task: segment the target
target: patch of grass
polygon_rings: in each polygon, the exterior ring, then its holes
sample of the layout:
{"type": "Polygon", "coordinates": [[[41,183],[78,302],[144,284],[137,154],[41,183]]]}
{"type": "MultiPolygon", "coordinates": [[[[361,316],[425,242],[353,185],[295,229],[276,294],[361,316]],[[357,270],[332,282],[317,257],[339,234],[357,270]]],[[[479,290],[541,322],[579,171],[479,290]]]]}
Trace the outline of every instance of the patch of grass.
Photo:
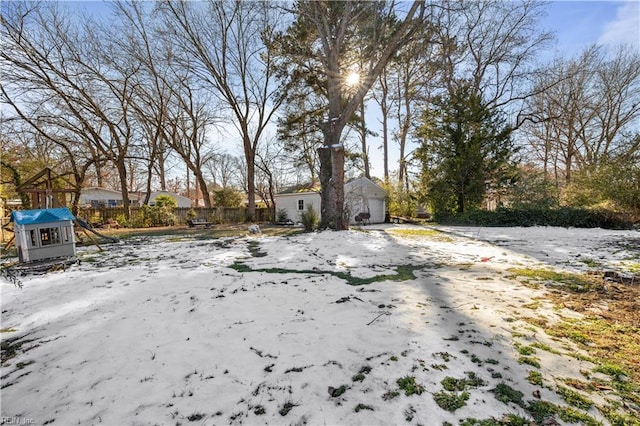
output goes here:
{"type": "Polygon", "coordinates": [[[372,369],[372,367],[366,365],[362,367],[361,368],[358,373],[352,377],[352,381],[356,382],[357,381],[363,381],[366,377],[366,375],[370,373],[372,369]]]}
{"type": "Polygon", "coordinates": [[[360,372],[352,377],[352,381],[356,382],[357,381],[364,381],[364,380],[366,376],[360,372]]]}
{"type": "Polygon", "coordinates": [[[441,382],[445,390],[450,391],[463,391],[470,388],[475,388],[487,384],[473,372],[466,372],[468,378],[457,379],[450,376],[445,377],[441,382]]]}
{"type": "Polygon", "coordinates": [[[527,379],[527,381],[533,385],[542,386],[543,384],[543,377],[541,373],[537,371],[533,370],[531,372],[530,370],[527,379]]]}
{"type": "Polygon", "coordinates": [[[574,424],[576,423],[587,426],[600,426],[603,424],[585,413],[580,412],[570,407],[563,407],[559,406],[557,409],[557,413],[558,417],[565,422],[574,424]]]}
{"type": "Polygon", "coordinates": [[[247,242],[247,246],[250,253],[252,257],[266,257],[268,253],[261,251],[259,242],[255,240],[251,240],[247,242]]]}
{"type": "Polygon", "coordinates": [[[292,273],[301,274],[332,275],[344,280],[350,285],[355,286],[367,285],[375,282],[390,281],[400,282],[417,279],[413,271],[423,268],[425,266],[411,265],[400,265],[392,266],[395,270],[397,274],[385,274],[366,278],[356,277],[347,272],[339,271],[325,271],[313,269],[307,270],[301,270],[282,268],[258,268],[254,269],[241,262],[237,261],[228,267],[242,273],[253,272],[258,272],[278,274],[288,274],[292,273]]]}
{"type": "Polygon", "coordinates": [[[359,403],[355,408],[354,410],[356,413],[362,410],[367,410],[374,411],[374,409],[372,406],[361,403],[359,403]]]}
{"type": "Polygon", "coordinates": [[[500,383],[495,388],[490,391],[493,392],[496,399],[505,404],[514,403],[522,407],[526,406],[525,405],[523,399],[524,394],[520,391],[514,389],[505,383],[500,383]]]}
{"type": "MultiPolygon", "coordinates": [[[[569,339],[577,343],[581,348],[589,353],[589,360],[600,365],[595,369],[618,380],[623,376],[629,376],[635,383],[640,383],[640,364],[635,361],[640,350],[640,327],[623,324],[596,317],[587,317],[579,319],[566,319],[544,329],[550,336],[569,339]]],[[[640,391],[640,384],[637,389],[640,391]]]]}
{"type": "Polygon", "coordinates": [[[295,407],[299,405],[297,404],[296,404],[291,401],[287,401],[278,411],[281,416],[285,416],[295,407]]]}
{"type": "MultiPolygon", "coordinates": [[[[213,240],[222,238],[243,237],[247,234],[247,224],[222,224],[209,228],[185,228],[185,226],[146,228],[127,228],[100,230],[103,234],[117,237],[121,239],[127,239],[135,237],[172,236],[181,237],[189,237],[196,240],[213,240]]],[[[261,234],[269,236],[289,236],[302,233],[302,229],[260,224],[261,234]]]]}
{"type": "Polygon", "coordinates": [[[439,391],[441,392],[434,393],[433,397],[438,406],[446,411],[453,412],[462,407],[466,405],[466,401],[468,400],[470,396],[468,392],[456,393],[457,392],[439,391]]]}
{"type": "Polygon", "coordinates": [[[410,396],[414,394],[418,394],[419,395],[424,392],[425,388],[420,384],[415,381],[415,377],[411,376],[404,376],[406,377],[398,378],[396,382],[400,389],[404,391],[406,396],[410,396]]]}
{"type": "Polygon", "coordinates": [[[527,419],[514,414],[506,414],[498,418],[483,419],[481,420],[472,418],[462,419],[460,421],[460,426],[494,426],[498,425],[519,426],[530,426],[531,422],[527,419]]]}
{"type": "Polygon", "coordinates": [[[386,401],[393,399],[399,396],[400,394],[399,392],[394,390],[391,390],[386,392],[382,395],[382,399],[386,401]]]}
{"type": "MultiPolygon", "coordinates": [[[[0,364],[4,367],[6,362],[13,358],[17,355],[18,351],[22,350],[22,346],[28,343],[34,342],[37,339],[27,339],[28,335],[19,336],[10,338],[0,341],[0,364]]],[[[35,347],[34,345],[31,349],[35,347]]]]}
{"type": "Polygon", "coordinates": [[[518,360],[519,363],[522,364],[530,365],[537,368],[540,368],[541,366],[537,358],[524,356],[520,356],[518,360]]]}
{"type": "Polygon", "coordinates": [[[457,357],[447,352],[437,352],[433,354],[433,356],[438,357],[439,357],[445,362],[449,362],[452,358],[454,359],[458,358],[457,357]]]}
{"type": "Polygon", "coordinates": [[[575,407],[585,410],[589,410],[593,406],[593,402],[579,393],[568,388],[562,386],[558,386],[556,391],[567,403],[575,407]]]}
{"type": "Polygon", "coordinates": [[[582,259],[579,259],[580,262],[583,263],[589,267],[596,268],[602,266],[602,264],[592,259],[586,258],[582,259]]]}
{"type": "Polygon", "coordinates": [[[258,405],[254,407],[254,414],[257,415],[262,415],[266,414],[266,410],[264,406],[260,405],[258,405]]]}
{"type": "Polygon", "coordinates": [[[439,371],[443,371],[449,368],[447,366],[446,364],[431,364],[431,368],[432,368],[439,371]]]}
{"type": "Polygon", "coordinates": [[[28,366],[35,363],[35,361],[33,360],[28,360],[30,361],[22,362],[18,362],[16,365],[16,370],[20,370],[23,369],[28,366]]]}
{"type": "Polygon", "coordinates": [[[499,364],[499,361],[491,358],[485,360],[485,363],[495,365],[499,364]]]}
{"type": "Polygon", "coordinates": [[[548,419],[553,418],[558,410],[558,406],[550,402],[541,400],[539,401],[530,401],[526,409],[528,413],[532,416],[537,424],[543,424],[548,419]]]}
{"type": "Polygon", "coordinates": [[[201,413],[194,413],[186,417],[189,422],[194,422],[202,420],[204,417],[205,419],[205,415],[201,413]]]}
{"type": "Polygon", "coordinates": [[[536,353],[536,351],[533,347],[529,346],[518,346],[518,350],[519,354],[525,356],[532,355],[536,353]]]}
{"type": "Polygon", "coordinates": [[[628,375],[624,368],[612,363],[605,363],[597,366],[593,371],[602,373],[607,375],[613,378],[614,380],[619,381],[624,380],[628,375]]]}
{"type": "Polygon", "coordinates": [[[336,388],[332,387],[327,388],[331,397],[338,397],[345,393],[348,387],[346,385],[342,385],[336,388]]]}
{"type": "Polygon", "coordinates": [[[575,389],[582,390],[589,392],[597,391],[597,387],[594,384],[598,382],[593,382],[593,383],[581,381],[573,378],[565,378],[561,379],[565,384],[575,389]]]}
{"type": "Polygon", "coordinates": [[[409,405],[404,411],[405,419],[407,422],[411,422],[413,419],[416,412],[415,408],[411,405],[409,405]]]}
{"type": "Polygon", "coordinates": [[[525,308],[533,310],[537,310],[541,306],[541,302],[540,301],[536,301],[526,304],[522,305],[523,308],[525,308]]]}
{"type": "Polygon", "coordinates": [[[443,242],[454,242],[453,238],[449,237],[444,233],[440,231],[432,229],[417,229],[414,228],[410,229],[390,229],[385,232],[396,236],[408,238],[409,237],[417,237],[443,242]]]}
{"type": "Polygon", "coordinates": [[[0,333],[9,333],[17,331],[17,329],[13,328],[2,328],[1,330],[0,328],[0,333]]]}
{"type": "Polygon", "coordinates": [[[613,426],[640,426],[640,420],[638,420],[638,416],[632,413],[624,412],[619,412],[619,407],[609,406],[598,406],[598,409],[613,426]]]}
{"type": "Polygon", "coordinates": [[[519,268],[510,268],[508,271],[519,277],[524,277],[537,280],[555,283],[564,290],[576,293],[586,292],[602,287],[601,282],[595,278],[584,275],[565,272],[560,272],[547,269],[519,268]]]}
{"type": "Polygon", "coordinates": [[[398,357],[394,355],[395,356],[391,356],[390,359],[392,361],[396,362],[398,361],[398,357]]]}
{"type": "Polygon", "coordinates": [[[550,346],[542,343],[540,342],[535,342],[528,346],[538,349],[554,354],[560,354],[560,352],[554,349],[550,346]]]}

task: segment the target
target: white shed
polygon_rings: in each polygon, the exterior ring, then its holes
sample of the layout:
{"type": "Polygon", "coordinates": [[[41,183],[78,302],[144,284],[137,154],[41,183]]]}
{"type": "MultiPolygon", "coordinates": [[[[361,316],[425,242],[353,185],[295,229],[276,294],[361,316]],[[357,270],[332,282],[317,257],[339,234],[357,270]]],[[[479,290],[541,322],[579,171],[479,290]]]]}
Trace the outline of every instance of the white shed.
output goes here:
{"type": "Polygon", "coordinates": [[[320,218],[320,208],[321,204],[320,187],[316,185],[300,185],[288,189],[275,195],[275,200],[276,216],[281,212],[286,213],[286,218],[296,222],[300,222],[300,214],[305,211],[311,205],[320,218]]]}
{"type": "Polygon", "coordinates": [[[386,201],[387,195],[385,190],[371,180],[365,177],[360,177],[351,180],[345,184],[345,208],[347,209],[349,220],[351,224],[366,223],[384,223],[386,215],[386,201]],[[357,217],[362,219],[358,221],[357,217]]]}
{"type": "MultiPolygon", "coordinates": [[[[345,207],[351,224],[372,223],[384,223],[386,215],[386,201],[387,195],[384,189],[366,177],[360,177],[345,183],[345,207]],[[356,215],[364,220],[356,220],[356,215]]],[[[294,187],[275,195],[276,209],[276,215],[280,211],[286,212],[288,218],[297,223],[300,219],[300,214],[311,204],[320,217],[321,198],[319,186],[306,185],[294,187]]]]}
{"type": "Polygon", "coordinates": [[[73,225],[74,217],[69,208],[60,208],[14,211],[11,215],[11,220],[14,224],[15,240],[20,262],[30,262],[53,258],[76,257],[73,225]]]}

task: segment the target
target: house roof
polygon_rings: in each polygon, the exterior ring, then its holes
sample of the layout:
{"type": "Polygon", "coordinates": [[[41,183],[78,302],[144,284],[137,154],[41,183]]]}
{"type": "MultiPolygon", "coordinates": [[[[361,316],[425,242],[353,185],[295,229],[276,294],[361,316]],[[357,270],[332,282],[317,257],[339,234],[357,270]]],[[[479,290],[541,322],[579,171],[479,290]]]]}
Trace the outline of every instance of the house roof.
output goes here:
{"type": "Polygon", "coordinates": [[[41,209],[29,210],[23,210],[13,211],[11,215],[11,221],[19,225],[23,225],[55,222],[71,220],[70,221],[76,220],[74,216],[68,208],[64,207],[62,208],[41,209]]]}
{"type": "Polygon", "coordinates": [[[278,193],[277,195],[295,194],[302,193],[309,193],[307,192],[319,193],[321,190],[320,184],[316,182],[310,182],[312,183],[307,183],[293,186],[288,188],[283,191],[278,193]]]}
{"type": "Polygon", "coordinates": [[[81,193],[86,193],[86,191],[100,191],[107,192],[115,194],[121,194],[121,192],[119,191],[114,190],[106,188],[100,187],[86,187],[88,188],[83,188],[81,189],[81,193]]]}
{"type": "MultiPolygon", "coordinates": [[[[362,190],[368,187],[368,191],[373,191],[377,197],[382,198],[387,198],[387,193],[385,189],[367,177],[363,176],[349,180],[345,185],[345,192],[348,192],[362,190]]],[[[369,192],[370,197],[373,193],[369,192]]]]}

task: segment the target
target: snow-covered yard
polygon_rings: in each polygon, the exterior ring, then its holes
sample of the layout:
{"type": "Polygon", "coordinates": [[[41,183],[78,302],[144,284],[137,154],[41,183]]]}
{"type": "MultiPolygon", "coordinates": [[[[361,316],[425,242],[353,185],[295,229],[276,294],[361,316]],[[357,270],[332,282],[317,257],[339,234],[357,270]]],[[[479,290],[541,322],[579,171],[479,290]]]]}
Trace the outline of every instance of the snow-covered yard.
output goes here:
{"type": "MultiPolygon", "coordinates": [[[[553,268],[558,271],[583,272],[595,264],[601,269],[633,274],[639,266],[638,232],[593,229],[440,227],[428,229],[414,226],[384,225],[358,230],[304,234],[285,237],[251,236],[221,239],[198,239],[187,236],[136,237],[108,246],[102,254],[93,247],[80,249],[81,264],[64,271],[22,277],[22,290],[7,282],[0,283],[3,352],[1,405],[3,423],[80,425],[175,424],[320,424],[324,425],[457,424],[460,419],[501,419],[508,413],[531,419],[530,401],[547,401],[560,406],[569,406],[556,387],[559,380],[585,380],[584,372],[595,368],[580,348],[567,339],[554,339],[523,317],[580,317],[578,313],[558,308],[542,297],[546,289],[523,285],[511,268],[553,268]],[[522,346],[539,348],[523,360],[522,346]]],[[[595,405],[606,405],[607,390],[587,394],[595,405]]],[[[603,423],[608,423],[595,406],[578,410],[603,423]]]]}

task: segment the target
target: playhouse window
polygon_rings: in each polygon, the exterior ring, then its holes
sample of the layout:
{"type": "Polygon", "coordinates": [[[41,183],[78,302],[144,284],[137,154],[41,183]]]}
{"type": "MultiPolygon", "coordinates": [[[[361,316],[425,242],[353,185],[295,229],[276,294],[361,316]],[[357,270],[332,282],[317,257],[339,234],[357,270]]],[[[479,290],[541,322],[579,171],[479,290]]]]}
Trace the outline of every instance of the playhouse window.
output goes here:
{"type": "Polygon", "coordinates": [[[60,239],[59,228],[40,228],[41,245],[43,246],[55,244],[60,244],[60,239]]]}
{"type": "Polygon", "coordinates": [[[298,200],[298,209],[299,211],[303,211],[304,209],[304,200],[298,200]]]}
{"type": "Polygon", "coordinates": [[[33,229],[29,231],[31,247],[36,247],[38,246],[36,236],[36,231],[33,229]]]}

